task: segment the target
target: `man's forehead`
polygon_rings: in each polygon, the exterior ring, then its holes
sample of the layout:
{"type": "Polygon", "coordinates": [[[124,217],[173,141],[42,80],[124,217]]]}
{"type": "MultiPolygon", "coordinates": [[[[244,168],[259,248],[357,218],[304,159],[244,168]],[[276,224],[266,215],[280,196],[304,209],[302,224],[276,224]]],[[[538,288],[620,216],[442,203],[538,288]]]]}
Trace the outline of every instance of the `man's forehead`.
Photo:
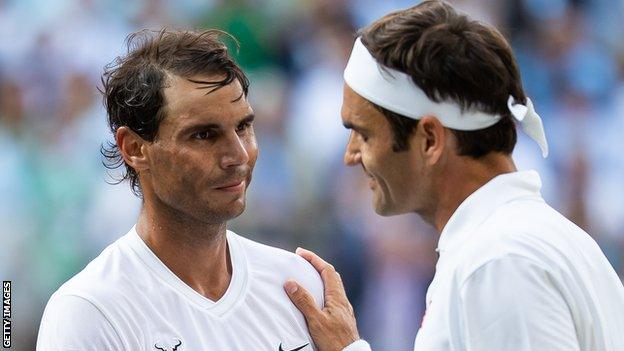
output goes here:
{"type": "Polygon", "coordinates": [[[346,85],[345,86],[343,108],[343,119],[347,122],[357,123],[361,125],[369,125],[376,122],[376,118],[380,113],[371,102],[360,96],[346,85]]]}
{"type": "Polygon", "coordinates": [[[194,107],[197,99],[201,99],[204,102],[208,102],[217,107],[223,103],[228,103],[232,102],[240,97],[244,98],[241,84],[236,79],[227,85],[221,86],[216,85],[215,82],[221,81],[225,77],[218,75],[204,75],[189,77],[182,77],[175,75],[168,75],[167,82],[164,91],[165,103],[173,108],[180,107],[194,107]]]}
{"type": "Polygon", "coordinates": [[[215,123],[226,118],[231,114],[248,114],[251,109],[243,93],[241,84],[236,80],[226,86],[218,87],[209,87],[205,84],[196,82],[212,82],[224,78],[219,76],[199,76],[188,78],[177,76],[171,76],[167,85],[164,91],[165,107],[165,115],[176,118],[165,118],[168,122],[179,123],[184,123],[193,122],[198,119],[206,121],[214,120],[215,123]]]}

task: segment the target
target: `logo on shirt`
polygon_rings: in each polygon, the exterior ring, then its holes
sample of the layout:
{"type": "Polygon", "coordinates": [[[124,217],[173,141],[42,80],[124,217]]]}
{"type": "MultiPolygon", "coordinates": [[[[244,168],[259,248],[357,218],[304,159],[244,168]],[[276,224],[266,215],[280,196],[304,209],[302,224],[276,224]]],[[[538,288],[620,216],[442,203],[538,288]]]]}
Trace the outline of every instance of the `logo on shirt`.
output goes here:
{"type": "Polygon", "coordinates": [[[157,350],[166,351],[174,351],[178,350],[178,347],[182,344],[181,340],[177,338],[173,338],[170,342],[157,341],[154,345],[154,346],[157,350]]]}
{"type": "Polygon", "coordinates": [[[296,351],[300,350],[309,345],[309,343],[307,343],[303,345],[293,349],[289,350],[284,350],[282,346],[282,343],[280,343],[279,347],[279,351],[296,351]]]}

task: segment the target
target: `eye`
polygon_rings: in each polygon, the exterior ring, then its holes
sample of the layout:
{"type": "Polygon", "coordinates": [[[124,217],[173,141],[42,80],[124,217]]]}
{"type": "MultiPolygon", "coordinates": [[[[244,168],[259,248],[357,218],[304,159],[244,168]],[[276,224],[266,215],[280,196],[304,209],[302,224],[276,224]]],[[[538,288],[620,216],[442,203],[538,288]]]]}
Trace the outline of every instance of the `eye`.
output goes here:
{"type": "Polygon", "coordinates": [[[361,138],[363,142],[367,142],[369,138],[368,136],[358,131],[355,131],[354,129],[355,134],[361,138]]]}
{"type": "Polygon", "coordinates": [[[203,131],[197,132],[193,134],[192,138],[198,140],[205,140],[212,139],[215,135],[216,134],[212,131],[207,130],[203,131]]]}
{"type": "Polygon", "coordinates": [[[238,125],[237,129],[235,130],[238,132],[242,132],[246,130],[252,126],[253,122],[249,121],[245,121],[238,125]]]}

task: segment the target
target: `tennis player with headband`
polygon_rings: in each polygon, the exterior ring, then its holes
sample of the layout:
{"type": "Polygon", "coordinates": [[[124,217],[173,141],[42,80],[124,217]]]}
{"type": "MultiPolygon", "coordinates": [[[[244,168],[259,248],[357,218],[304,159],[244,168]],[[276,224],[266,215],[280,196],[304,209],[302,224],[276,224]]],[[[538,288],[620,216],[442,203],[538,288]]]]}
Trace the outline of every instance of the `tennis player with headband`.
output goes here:
{"type": "MultiPolygon", "coordinates": [[[[542,122],[522,87],[519,70],[509,44],[495,28],[472,20],[442,1],[426,1],[414,7],[387,15],[360,32],[344,73],[345,84],[342,117],[344,125],[352,130],[345,154],[345,164],[362,167],[370,179],[375,211],[385,216],[414,212],[431,224],[440,234],[437,250],[439,254],[435,276],[427,291],[425,316],[415,341],[414,351],[473,350],[486,351],[571,350],[624,351],[624,286],[594,240],[585,232],[545,203],[540,193],[541,181],[536,171],[517,171],[511,156],[516,140],[516,126],[533,139],[546,158],[548,147],[542,122]]],[[[310,251],[298,249],[297,253],[312,263],[325,282],[325,306],[319,310],[310,294],[293,279],[283,286],[291,299],[305,316],[311,334],[319,351],[360,351],[371,350],[366,341],[360,339],[352,309],[346,297],[340,276],[331,265],[310,251]]]]}

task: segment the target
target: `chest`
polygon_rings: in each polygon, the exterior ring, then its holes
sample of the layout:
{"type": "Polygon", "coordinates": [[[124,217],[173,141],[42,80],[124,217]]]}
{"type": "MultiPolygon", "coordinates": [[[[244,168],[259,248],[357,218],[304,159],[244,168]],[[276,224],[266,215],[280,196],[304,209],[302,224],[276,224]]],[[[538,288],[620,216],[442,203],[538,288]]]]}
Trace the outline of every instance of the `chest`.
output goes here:
{"type": "Polygon", "coordinates": [[[414,348],[415,351],[424,351],[433,350],[437,351],[452,350],[460,350],[453,347],[461,344],[458,340],[454,340],[452,330],[458,330],[458,318],[453,317],[458,313],[456,304],[458,291],[458,287],[455,286],[454,279],[456,264],[453,262],[438,262],[435,276],[427,291],[426,298],[426,309],[420,329],[418,331],[414,348]]]}
{"type": "Polygon", "coordinates": [[[245,298],[218,315],[208,309],[202,309],[181,299],[174,299],[165,304],[149,304],[133,311],[128,327],[124,330],[122,338],[131,350],[175,351],[196,350],[208,351],[213,350],[238,350],[313,351],[314,349],[303,318],[286,296],[267,296],[262,293],[255,293],[250,291],[245,298]]]}

